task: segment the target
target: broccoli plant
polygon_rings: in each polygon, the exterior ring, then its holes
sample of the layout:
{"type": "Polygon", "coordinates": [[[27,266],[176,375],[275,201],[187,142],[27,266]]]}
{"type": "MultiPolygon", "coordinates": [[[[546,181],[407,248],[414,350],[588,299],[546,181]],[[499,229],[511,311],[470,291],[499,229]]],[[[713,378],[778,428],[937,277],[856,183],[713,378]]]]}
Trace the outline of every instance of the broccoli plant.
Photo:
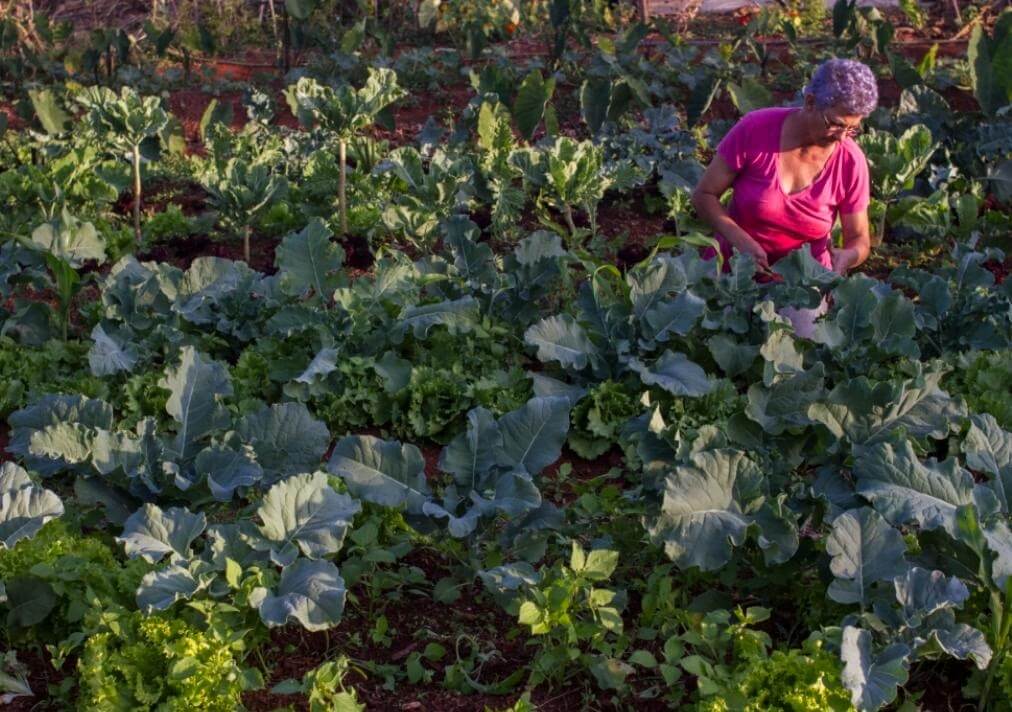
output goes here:
{"type": "Polygon", "coordinates": [[[304,77],[285,90],[285,96],[293,112],[303,126],[310,127],[315,124],[337,140],[340,166],[339,201],[342,234],[348,232],[346,187],[347,179],[346,157],[348,142],[360,131],[370,125],[385,108],[405,95],[397,81],[396,72],[388,68],[370,69],[368,78],[364,86],[358,89],[346,84],[336,88],[320,84],[312,78],[304,77]]]}
{"type": "Polygon", "coordinates": [[[250,240],[253,224],[264,212],[271,202],[287,193],[287,182],[284,177],[272,172],[268,166],[259,162],[252,163],[242,159],[234,158],[229,160],[222,171],[213,170],[206,173],[203,184],[210,196],[211,202],[218,211],[222,222],[232,231],[241,234],[243,241],[244,258],[248,265],[251,260],[250,240]]]}
{"type": "Polygon", "coordinates": [[[139,243],[142,237],[140,214],[142,189],[141,182],[141,144],[148,139],[158,136],[168,123],[168,115],[161,107],[159,97],[142,97],[129,87],[122,87],[119,97],[109,88],[96,86],[86,89],[78,99],[87,111],[87,120],[98,135],[116,151],[126,153],[131,163],[133,171],[133,216],[135,237],[139,243]]]}

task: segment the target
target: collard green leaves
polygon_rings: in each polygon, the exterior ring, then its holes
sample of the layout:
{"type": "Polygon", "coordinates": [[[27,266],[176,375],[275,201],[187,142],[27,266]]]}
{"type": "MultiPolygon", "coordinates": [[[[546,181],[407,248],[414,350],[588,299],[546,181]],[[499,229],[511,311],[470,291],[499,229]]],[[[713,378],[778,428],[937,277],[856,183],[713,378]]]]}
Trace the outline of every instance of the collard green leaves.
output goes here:
{"type": "Polygon", "coordinates": [[[34,484],[25,470],[11,462],[0,463],[0,549],[11,549],[18,541],[34,536],[46,522],[63,515],[64,511],[63,503],[55,493],[34,484]]]}
{"type": "Polygon", "coordinates": [[[677,466],[665,478],[663,500],[659,517],[647,528],[651,538],[663,546],[667,555],[681,567],[697,566],[705,571],[718,569],[728,562],[733,547],[743,543],[752,520],[744,511],[741,496],[742,491],[752,488],[759,473],[754,463],[741,452],[723,449],[693,453],[688,463],[677,466]]]}
{"type": "Polygon", "coordinates": [[[276,593],[263,588],[256,588],[250,596],[250,603],[258,608],[262,620],[270,627],[282,626],[294,621],[311,631],[320,631],[336,626],[340,621],[343,613],[346,595],[345,584],[336,566],[329,561],[300,559],[283,570],[276,593]]]}
{"type": "Polygon", "coordinates": [[[307,557],[317,559],[336,553],[341,549],[345,534],[354,516],[361,508],[357,501],[336,492],[329,486],[325,472],[293,476],[275,485],[267,492],[257,513],[262,522],[260,532],[269,544],[272,561],[280,565],[289,565],[301,553],[307,557]]]}

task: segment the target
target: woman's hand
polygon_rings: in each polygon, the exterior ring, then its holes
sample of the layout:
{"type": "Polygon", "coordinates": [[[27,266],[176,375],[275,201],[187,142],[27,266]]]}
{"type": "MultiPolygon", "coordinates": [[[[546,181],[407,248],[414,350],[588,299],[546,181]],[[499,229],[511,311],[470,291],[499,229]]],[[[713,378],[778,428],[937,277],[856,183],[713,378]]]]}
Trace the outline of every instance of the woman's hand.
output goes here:
{"type": "Polygon", "coordinates": [[[843,275],[866,260],[870,252],[871,245],[870,228],[867,210],[856,213],[839,215],[843,234],[843,247],[838,249],[831,249],[832,265],[833,271],[843,275]]]}
{"type": "Polygon", "coordinates": [[[831,256],[832,270],[842,276],[846,276],[847,272],[861,261],[858,248],[831,248],[831,256]]]}
{"type": "Polygon", "coordinates": [[[762,272],[771,272],[771,267],[768,255],[764,249],[753,239],[742,230],[740,235],[727,238],[737,250],[745,254],[751,255],[755,261],[758,269],[762,272]]]}

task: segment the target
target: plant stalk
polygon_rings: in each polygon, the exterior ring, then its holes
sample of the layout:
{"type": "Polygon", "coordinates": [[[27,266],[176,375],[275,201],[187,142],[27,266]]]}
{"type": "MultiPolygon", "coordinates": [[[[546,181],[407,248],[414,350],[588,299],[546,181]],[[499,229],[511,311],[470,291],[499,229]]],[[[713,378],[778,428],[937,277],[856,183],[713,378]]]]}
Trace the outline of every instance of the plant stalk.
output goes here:
{"type": "Polygon", "coordinates": [[[133,192],[134,190],[133,213],[135,238],[138,245],[141,243],[141,221],[140,217],[141,209],[141,162],[140,145],[136,144],[133,148],[132,158],[133,168],[133,192]]]}
{"type": "Polygon", "coordinates": [[[575,225],[572,209],[567,203],[563,207],[563,214],[567,227],[570,231],[571,237],[575,242],[577,235],[577,229],[575,225]]]}
{"type": "Polygon", "coordinates": [[[250,244],[251,240],[251,227],[247,225],[243,229],[243,242],[244,258],[247,265],[251,265],[251,248],[250,244]]]}
{"type": "Polygon", "coordinates": [[[977,708],[978,712],[986,710],[995,675],[1001,661],[1004,657],[1012,624],[1012,616],[1008,615],[1001,600],[1000,594],[992,592],[991,612],[995,619],[997,634],[995,640],[994,652],[977,708]]]}
{"type": "Polygon", "coordinates": [[[339,164],[340,168],[339,181],[339,206],[342,234],[346,236],[348,232],[346,185],[346,176],[347,172],[346,163],[346,153],[347,143],[346,139],[341,138],[338,145],[339,151],[339,164]]]}

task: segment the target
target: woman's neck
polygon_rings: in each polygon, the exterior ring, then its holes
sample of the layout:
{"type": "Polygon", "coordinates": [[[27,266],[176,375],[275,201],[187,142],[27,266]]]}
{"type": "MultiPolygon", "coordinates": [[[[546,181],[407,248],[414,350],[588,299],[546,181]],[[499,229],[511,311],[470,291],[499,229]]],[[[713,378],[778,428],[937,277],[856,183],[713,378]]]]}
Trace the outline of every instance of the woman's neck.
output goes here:
{"type": "Polygon", "coordinates": [[[812,124],[809,114],[804,108],[798,108],[788,114],[784,121],[781,150],[786,151],[800,149],[803,154],[812,151],[821,152],[834,147],[830,145],[826,145],[820,140],[821,134],[812,124]]]}

